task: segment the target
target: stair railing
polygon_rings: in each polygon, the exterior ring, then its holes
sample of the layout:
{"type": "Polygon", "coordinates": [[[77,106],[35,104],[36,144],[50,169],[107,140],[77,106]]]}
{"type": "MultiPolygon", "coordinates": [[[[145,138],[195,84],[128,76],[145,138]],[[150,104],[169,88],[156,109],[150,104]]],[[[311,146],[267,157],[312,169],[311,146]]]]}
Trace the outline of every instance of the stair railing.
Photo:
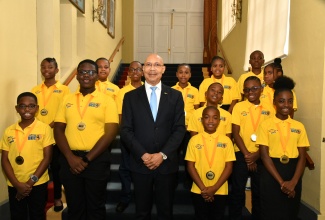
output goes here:
{"type": "MultiPolygon", "coordinates": [[[[125,39],[123,36],[121,39],[114,50],[109,59],[108,59],[110,63],[113,62],[115,56],[122,46],[125,40],[125,39]]],[[[65,80],[63,83],[64,85],[68,86],[73,79],[74,79],[77,74],[77,69],[75,68],[72,72],[65,80]]]]}

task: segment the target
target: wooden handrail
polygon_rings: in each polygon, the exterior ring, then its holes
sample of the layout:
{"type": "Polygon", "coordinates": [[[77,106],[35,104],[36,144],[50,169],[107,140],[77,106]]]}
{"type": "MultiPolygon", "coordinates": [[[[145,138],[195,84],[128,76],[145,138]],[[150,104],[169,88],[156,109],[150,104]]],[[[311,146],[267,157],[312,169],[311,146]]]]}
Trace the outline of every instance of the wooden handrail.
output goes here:
{"type": "Polygon", "coordinates": [[[225,66],[226,66],[228,70],[228,74],[232,74],[233,71],[227,58],[222,46],[220,41],[217,35],[216,37],[216,41],[217,47],[221,48],[220,49],[220,53],[221,52],[223,59],[224,57],[225,62],[225,66]]]}
{"type": "Polygon", "coordinates": [[[110,64],[112,61],[113,63],[114,58],[116,54],[120,49],[120,48],[123,44],[125,40],[125,39],[126,38],[122,37],[115,49],[109,59],[110,64]]]}
{"type": "Polygon", "coordinates": [[[75,68],[72,72],[65,80],[63,83],[64,85],[68,86],[73,79],[74,79],[77,74],[77,69],[75,68]]]}
{"type": "MultiPolygon", "coordinates": [[[[115,56],[120,49],[120,48],[123,44],[125,40],[125,39],[123,36],[114,50],[112,54],[109,59],[108,59],[110,63],[114,61],[113,60],[115,56]]],[[[77,69],[74,69],[71,74],[67,77],[63,83],[64,85],[68,86],[73,79],[74,79],[77,74],[77,69]]]]}

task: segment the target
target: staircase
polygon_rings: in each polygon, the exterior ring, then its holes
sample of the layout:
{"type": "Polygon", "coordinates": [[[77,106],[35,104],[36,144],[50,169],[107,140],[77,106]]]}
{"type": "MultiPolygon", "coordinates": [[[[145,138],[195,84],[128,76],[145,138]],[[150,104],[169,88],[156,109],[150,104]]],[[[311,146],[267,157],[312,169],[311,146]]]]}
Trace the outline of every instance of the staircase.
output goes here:
{"type": "MultiPolygon", "coordinates": [[[[210,64],[190,64],[191,68],[191,72],[192,74],[190,80],[191,85],[197,88],[199,88],[199,86],[203,80],[204,79],[203,75],[202,68],[206,67],[209,68],[210,64]]],[[[164,74],[163,73],[162,81],[165,85],[169,86],[173,86],[177,83],[178,79],[177,79],[176,75],[178,64],[165,64],[166,68],[166,70],[164,74]]],[[[121,64],[120,66],[113,82],[121,88],[125,85],[125,81],[127,80],[128,70],[129,64],[121,64]]]]}

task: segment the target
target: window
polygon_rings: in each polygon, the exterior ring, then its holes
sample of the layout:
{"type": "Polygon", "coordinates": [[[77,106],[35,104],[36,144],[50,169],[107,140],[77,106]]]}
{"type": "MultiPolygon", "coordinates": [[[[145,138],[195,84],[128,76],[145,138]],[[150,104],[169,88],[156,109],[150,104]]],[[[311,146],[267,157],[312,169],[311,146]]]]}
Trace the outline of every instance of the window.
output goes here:
{"type": "Polygon", "coordinates": [[[235,3],[231,0],[222,0],[222,23],[221,28],[222,26],[221,37],[221,41],[225,39],[235,26],[236,24],[236,20],[234,16],[232,16],[232,5],[235,3]]]}
{"type": "Polygon", "coordinates": [[[244,69],[247,70],[249,66],[248,62],[250,54],[255,50],[259,50],[264,53],[265,63],[273,62],[274,58],[279,57],[284,57],[288,55],[289,24],[290,8],[290,0],[249,0],[248,2],[247,35],[246,43],[245,64],[244,69]]]}

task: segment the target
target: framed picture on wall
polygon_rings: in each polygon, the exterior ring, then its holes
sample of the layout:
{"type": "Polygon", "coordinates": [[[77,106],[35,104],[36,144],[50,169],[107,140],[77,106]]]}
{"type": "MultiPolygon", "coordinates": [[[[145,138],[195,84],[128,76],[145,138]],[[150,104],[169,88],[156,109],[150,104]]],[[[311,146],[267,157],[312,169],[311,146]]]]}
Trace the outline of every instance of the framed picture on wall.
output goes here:
{"type": "Polygon", "coordinates": [[[115,38],[115,14],[116,4],[116,0],[106,0],[108,1],[107,8],[107,13],[108,23],[107,27],[108,33],[112,38],[115,38]]]}
{"type": "Polygon", "coordinates": [[[107,1],[110,1],[108,0],[102,0],[103,8],[102,14],[101,15],[99,19],[99,21],[106,29],[107,25],[107,18],[108,14],[107,9],[108,8],[107,1]]]}
{"type": "Polygon", "coordinates": [[[69,0],[80,12],[84,14],[85,12],[85,0],[69,0]]]}

